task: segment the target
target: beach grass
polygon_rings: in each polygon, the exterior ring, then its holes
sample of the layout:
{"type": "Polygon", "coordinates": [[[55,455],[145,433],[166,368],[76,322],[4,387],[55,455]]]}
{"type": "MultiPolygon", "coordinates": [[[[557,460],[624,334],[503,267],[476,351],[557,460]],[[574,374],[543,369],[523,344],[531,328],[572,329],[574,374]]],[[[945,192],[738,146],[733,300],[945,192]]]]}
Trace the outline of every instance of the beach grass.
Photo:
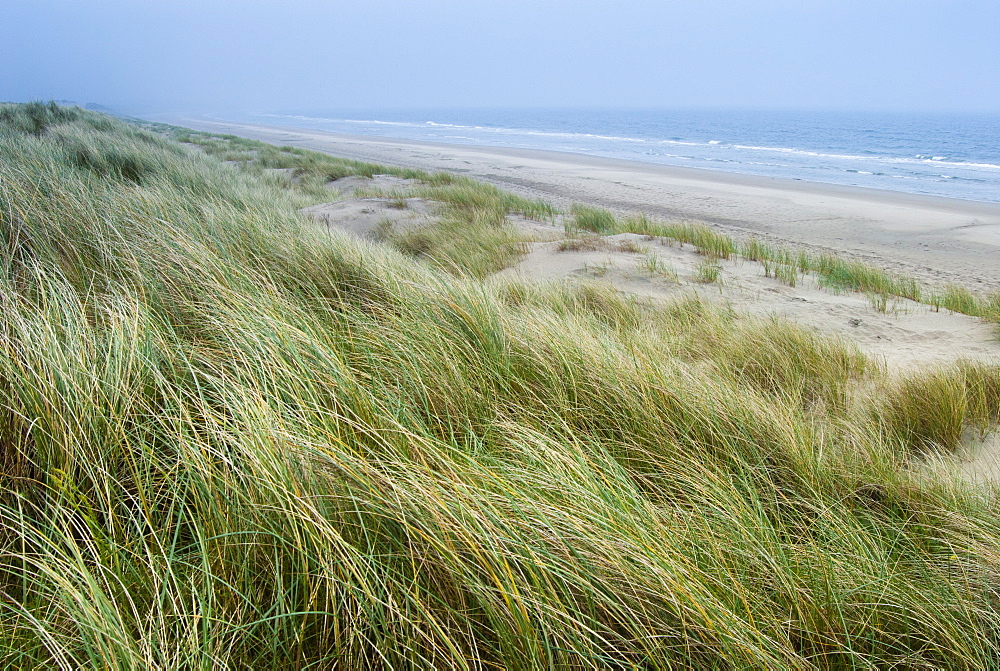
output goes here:
{"type": "Polygon", "coordinates": [[[609,210],[592,206],[574,205],[571,211],[574,217],[570,233],[581,230],[607,235],[625,232],[657,237],[693,246],[698,252],[712,259],[728,259],[737,257],[762,264],[765,274],[794,287],[802,274],[813,273],[820,285],[832,291],[847,291],[888,298],[901,298],[1000,323],[1000,294],[975,294],[965,287],[952,284],[928,288],[912,277],[891,273],[865,262],[842,258],[829,253],[813,254],[805,250],[773,245],[752,236],[742,242],[705,224],[686,222],[659,222],[643,214],[620,217],[609,210]]]}
{"type": "Polygon", "coordinates": [[[697,264],[697,278],[699,282],[706,283],[714,283],[719,280],[721,269],[719,265],[716,261],[710,259],[701,262],[697,264]]]}
{"type": "Polygon", "coordinates": [[[406,197],[425,198],[445,204],[444,217],[419,229],[397,233],[386,227],[383,237],[385,242],[410,255],[424,259],[449,272],[482,278],[517,262],[525,251],[526,240],[507,219],[511,214],[541,220],[552,219],[556,210],[547,202],[519,197],[490,185],[447,173],[430,173],[419,170],[380,165],[336,157],[291,146],[278,146],[227,134],[212,134],[174,127],[158,129],[178,141],[194,145],[223,161],[235,162],[243,172],[276,180],[278,185],[320,202],[332,199],[330,183],[346,177],[373,177],[377,175],[387,175],[417,182],[403,192],[399,190],[386,191],[377,187],[362,187],[354,197],[387,198],[396,209],[406,209],[406,197]],[[273,175],[275,170],[286,171],[287,177],[273,175]],[[234,160],[235,152],[246,158],[234,160]]]}
{"type": "Polygon", "coordinates": [[[640,252],[637,249],[637,253],[642,253],[637,265],[638,269],[644,274],[650,277],[664,277],[669,279],[674,282],[679,281],[676,269],[672,266],[665,263],[661,257],[652,251],[640,252]]]}
{"type": "MultiPolygon", "coordinates": [[[[446,203],[452,217],[423,231],[387,238],[387,242],[412,255],[428,259],[451,272],[468,273],[480,278],[516,263],[526,250],[526,239],[510,226],[506,216],[513,214],[540,221],[550,221],[560,214],[551,204],[539,199],[527,199],[465,177],[362,162],[289,146],[280,147],[234,135],[205,133],[171,126],[143,123],[177,140],[198,146],[208,153],[258,174],[273,168],[291,171],[293,178],[279,182],[321,201],[329,198],[328,182],[350,176],[370,177],[381,174],[419,181],[422,185],[410,194],[446,203]]],[[[622,217],[604,208],[575,202],[565,218],[566,239],[560,245],[563,250],[597,249],[591,237],[628,232],[691,245],[699,254],[726,260],[737,257],[762,264],[765,274],[794,288],[803,274],[813,273],[821,286],[833,291],[849,291],[868,295],[877,309],[887,310],[889,299],[902,298],[1000,323],[1000,294],[974,294],[968,288],[953,284],[927,288],[913,277],[891,273],[862,261],[766,243],[752,236],[741,242],[703,223],[658,221],[642,213],[622,217]]],[[[357,193],[369,197],[400,197],[373,187],[357,193]]]]}
{"type": "MultiPolygon", "coordinates": [[[[786,668],[993,668],[1000,664],[1000,531],[994,492],[920,469],[925,455],[948,454],[964,430],[990,431],[1000,424],[1000,371],[967,363],[898,379],[846,344],[779,320],[750,318],[690,297],[656,308],[601,284],[555,285],[495,281],[321,228],[296,213],[320,197],[315,185],[335,173],[324,161],[278,147],[278,160],[300,180],[281,179],[252,160],[230,165],[217,155],[93,112],[42,104],[0,106],[0,387],[0,659],[6,668],[547,668],[557,669],[786,668]]],[[[500,208],[521,208],[506,196],[471,189],[460,178],[408,174],[452,194],[444,225],[471,212],[487,231],[500,229],[500,208]]],[[[245,143],[238,150],[259,157],[269,150],[245,143]]],[[[347,161],[345,176],[370,170],[347,161]]]]}
{"type": "Polygon", "coordinates": [[[581,204],[574,204],[571,208],[572,222],[569,226],[574,229],[600,234],[610,234],[618,232],[618,223],[614,214],[605,209],[581,204]]]}

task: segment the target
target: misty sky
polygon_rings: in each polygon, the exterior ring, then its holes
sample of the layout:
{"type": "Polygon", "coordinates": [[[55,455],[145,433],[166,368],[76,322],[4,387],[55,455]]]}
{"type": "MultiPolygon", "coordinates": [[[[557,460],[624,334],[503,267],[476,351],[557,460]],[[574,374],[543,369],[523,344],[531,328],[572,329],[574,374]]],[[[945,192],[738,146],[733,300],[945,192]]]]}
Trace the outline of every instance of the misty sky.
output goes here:
{"type": "Polygon", "coordinates": [[[329,0],[4,0],[0,20],[0,100],[63,99],[151,111],[260,110],[494,106],[513,107],[555,106],[987,111],[1000,113],[1000,0],[668,0],[654,1],[528,0],[329,0]]]}

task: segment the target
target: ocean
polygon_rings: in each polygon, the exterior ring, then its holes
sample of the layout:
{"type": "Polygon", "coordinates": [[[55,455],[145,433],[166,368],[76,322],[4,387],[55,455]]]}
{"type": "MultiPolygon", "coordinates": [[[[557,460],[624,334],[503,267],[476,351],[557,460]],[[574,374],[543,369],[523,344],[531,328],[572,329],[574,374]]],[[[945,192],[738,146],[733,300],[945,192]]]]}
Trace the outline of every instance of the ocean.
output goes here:
{"type": "Polygon", "coordinates": [[[438,110],[294,111],[224,115],[228,120],[312,128],[336,132],[460,144],[552,150],[705,169],[839,184],[1000,203],[1000,115],[806,112],[550,109],[442,109],[438,110]]]}

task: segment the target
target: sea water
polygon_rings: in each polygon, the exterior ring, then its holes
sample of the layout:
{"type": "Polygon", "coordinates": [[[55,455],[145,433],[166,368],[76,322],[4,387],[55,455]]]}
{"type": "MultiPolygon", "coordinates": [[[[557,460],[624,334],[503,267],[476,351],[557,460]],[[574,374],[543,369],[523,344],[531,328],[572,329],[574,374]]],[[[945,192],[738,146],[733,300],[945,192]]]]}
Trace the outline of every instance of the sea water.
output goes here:
{"type": "Polygon", "coordinates": [[[1000,114],[940,114],[580,109],[456,109],[391,111],[387,110],[300,112],[295,111],[226,115],[226,119],[266,124],[305,127],[337,132],[449,143],[549,150],[731,172],[839,184],[1000,203],[1000,114]]]}

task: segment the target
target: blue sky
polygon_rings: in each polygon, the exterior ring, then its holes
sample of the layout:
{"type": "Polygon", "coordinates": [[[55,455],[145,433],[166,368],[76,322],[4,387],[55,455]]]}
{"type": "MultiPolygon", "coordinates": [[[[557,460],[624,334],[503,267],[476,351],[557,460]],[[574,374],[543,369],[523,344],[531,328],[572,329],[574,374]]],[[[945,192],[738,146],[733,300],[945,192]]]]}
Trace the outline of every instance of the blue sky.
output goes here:
{"type": "Polygon", "coordinates": [[[238,0],[6,0],[0,23],[0,100],[66,99],[147,110],[241,110],[403,107],[552,106],[815,109],[1000,112],[1000,0],[668,0],[657,2],[421,0],[288,1],[238,0]]]}

